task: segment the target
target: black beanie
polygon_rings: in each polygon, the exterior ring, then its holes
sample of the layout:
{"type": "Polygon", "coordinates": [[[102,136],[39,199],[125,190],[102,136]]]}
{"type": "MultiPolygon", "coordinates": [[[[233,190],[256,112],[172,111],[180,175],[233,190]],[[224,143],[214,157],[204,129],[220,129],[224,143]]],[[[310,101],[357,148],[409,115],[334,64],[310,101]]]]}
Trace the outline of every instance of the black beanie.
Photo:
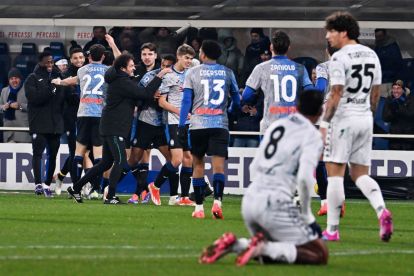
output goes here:
{"type": "Polygon", "coordinates": [[[23,77],[20,71],[16,68],[11,68],[8,74],[8,79],[13,78],[11,77],[16,77],[21,79],[22,81],[23,77]]]}

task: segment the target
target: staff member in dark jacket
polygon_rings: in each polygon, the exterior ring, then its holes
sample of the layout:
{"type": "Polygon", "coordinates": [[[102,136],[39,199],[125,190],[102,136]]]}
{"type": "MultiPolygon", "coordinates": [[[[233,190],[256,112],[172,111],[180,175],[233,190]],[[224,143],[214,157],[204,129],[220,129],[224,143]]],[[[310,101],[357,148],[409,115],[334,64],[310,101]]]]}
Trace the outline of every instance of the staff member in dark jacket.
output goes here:
{"type": "Polygon", "coordinates": [[[29,128],[32,139],[33,156],[32,163],[35,180],[35,194],[39,195],[43,194],[47,197],[53,197],[50,188],[56,164],[56,158],[60,144],[60,136],[64,131],[62,112],[65,100],[69,98],[63,89],[55,87],[50,80],[59,77],[58,69],[54,68],[52,55],[48,52],[43,52],[39,54],[39,62],[33,73],[28,76],[25,85],[25,93],[27,98],[28,106],[29,128]],[[43,152],[47,147],[47,165],[46,178],[42,187],[41,170],[41,161],[43,152]]]}
{"type": "Polygon", "coordinates": [[[125,148],[125,143],[131,128],[134,110],[137,100],[148,100],[160,95],[156,92],[160,85],[162,76],[172,69],[164,69],[149,83],[147,87],[139,87],[136,81],[132,78],[135,67],[132,55],[128,54],[121,54],[115,61],[113,66],[105,73],[105,80],[108,84],[106,104],[103,110],[100,125],[100,133],[103,139],[103,156],[101,161],[96,165],[72,187],[68,187],[68,192],[76,202],[81,203],[82,199],[80,192],[83,186],[93,178],[112,167],[109,180],[109,189],[107,197],[104,202],[106,204],[118,204],[122,202],[115,195],[116,186],[123,172],[127,172],[129,168],[126,157],[125,148]]]}

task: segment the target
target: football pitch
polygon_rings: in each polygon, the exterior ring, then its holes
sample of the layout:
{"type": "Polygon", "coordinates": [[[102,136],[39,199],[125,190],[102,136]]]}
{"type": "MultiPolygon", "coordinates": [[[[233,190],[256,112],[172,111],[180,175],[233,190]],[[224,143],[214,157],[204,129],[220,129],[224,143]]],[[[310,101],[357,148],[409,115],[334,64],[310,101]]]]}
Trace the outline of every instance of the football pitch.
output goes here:
{"type": "MultiPolygon", "coordinates": [[[[201,221],[191,218],[192,207],[167,206],[167,198],[163,198],[163,206],[145,205],[135,205],[111,206],[103,205],[101,201],[87,201],[83,204],[75,204],[65,196],[48,199],[28,194],[17,194],[1,193],[0,201],[0,275],[96,275],[100,274],[137,275],[297,275],[414,275],[414,201],[387,201],[387,206],[393,213],[395,232],[390,243],[380,242],[378,235],[378,222],[374,213],[366,200],[347,200],[346,216],[341,220],[341,241],[328,244],[330,254],[328,266],[259,265],[252,260],[247,266],[240,268],[234,265],[235,255],[229,255],[212,265],[198,265],[198,257],[203,247],[213,242],[218,236],[227,231],[232,231],[238,236],[247,236],[240,212],[241,196],[225,196],[223,210],[225,218],[222,222],[211,219],[209,212],[212,202],[210,197],[205,205],[207,218],[201,221]]],[[[326,222],[326,216],[317,219],[323,228],[326,222]]],[[[315,213],[320,203],[316,199],[312,204],[315,213]]]]}

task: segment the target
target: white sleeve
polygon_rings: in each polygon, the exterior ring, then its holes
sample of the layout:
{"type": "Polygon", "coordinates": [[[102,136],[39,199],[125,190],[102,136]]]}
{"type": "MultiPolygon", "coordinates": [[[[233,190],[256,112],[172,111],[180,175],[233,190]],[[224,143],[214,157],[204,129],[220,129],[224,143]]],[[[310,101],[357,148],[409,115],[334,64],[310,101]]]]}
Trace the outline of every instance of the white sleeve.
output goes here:
{"type": "Polygon", "coordinates": [[[262,66],[258,65],[256,65],[246,82],[246,86],[248,86],[256,90],[261,86],[261,78],[263,74],[262,73],[262,66]]]}
{"type": "Polygon", "coordinates": [[[317,65],[317,66],[315,70],[316,72],[316,79],[320,78],[324,78],[324,79],[328,80],[328,72],[326,66],[323,65],[325,64],[321,64],[317,65]]]}
{"type": "Polygon", "coordinates": [[[382,74],[381,65],[379,61],[379,59],[377,59],[376,66],[376,70],[374,80],[373,79],[372,85],[381,85],[382,83],[382,74]]]}
{"type": "Polygon", "coordinates": [[[338,56],[334,54],[331,59],[329,65],[329,78],[330,84],[331,86],[336,85],[345,85],[346,81],[346,75],[344,62],[340,60],[338,56]]]}
{"type": "Polygon", "coordinates": [[[302,152],[300,159],[297,179],[299,196],[301,204],[301,214],[304,220],[308,224],[315,222],[315,218],[312,213],[311,206],[311,192],[312,188],[315,183],[314,172],[318,163],[322,150],[322,140],[321,135],[317,132],[313,132],[313,136],[305,140],[303,145],[302,152]]]}

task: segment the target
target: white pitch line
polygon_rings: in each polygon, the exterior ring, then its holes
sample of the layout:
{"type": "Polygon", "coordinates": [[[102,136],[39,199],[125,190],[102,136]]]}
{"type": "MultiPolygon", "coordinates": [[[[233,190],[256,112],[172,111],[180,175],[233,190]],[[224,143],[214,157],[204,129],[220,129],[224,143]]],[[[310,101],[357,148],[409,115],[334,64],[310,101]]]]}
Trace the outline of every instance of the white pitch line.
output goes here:
{"type": "MultiPolygon", "coordinates": [[[[132,255],[121,255],[117,254],[113,255],[53,255],[14,255],[0,256],[0,261],[25,260],[89,260],[116,259],[120,258],[125,259],[136,259],[140,260],[145,259],[168,259],[191,258],[197,258],[200,254],[146,254],[140,255],[139,253],[132,255]]],[[[157,249],[162,249],[159,247],[148,247],[126,246],[64,246],[61,245],[57,246],[25,246],[21,247],[15,246],[2,246],[3,249],[18,249],[22,248],[29,249],[83,249],[157,249]]],[[[330,256],[340,257],[343,256],[353,256],[372,255],[395,254],[411,255],[414,254],[414,250],[404,250],[392,249],[390,250],[359,250],[331,252],[330,256]]],[[[168,249],[184,250],[188,250],[189,248],[169,246],[168,249]]],[[[190,249],[196,249],[195,247],[190,249]]]]}
{"type": "Polygon", "coordinates": [[[102,249],[117,250],[121,249],[126,250],[137,250],[141,249],[156,250],[185,250],[200,249],[195,247],[183,246],[179,246],[181,247],[167,245],[165,246],[150,246],[152,245],[144,246],[118,245],[26,245],[22,246],[12,245],[0,245],[0,250],[3,249],[102,249]]]}
{"type": "Polygon", "coordinates": [[[352,256],[369,255],[388,254],[404,254],[409,255],[414,254],[414,250],[401,250],[397,249],[393,250],[392,249],[390,250],[370,250],[350,251],[342,251],[329,253],[330,256],[352,256]]]}
{"type": "Polygon", "coordinates": [[[166,255],[158,254],[154,254],[136,255],[130,256],[132,255],[121,255],[118,254],[114,255],[38,255],[34,256],[22,255],[18,255],[0,256],[0,261],[25,260],[94,260],[99,259],[97,260],[108,259],[136,259],[140,260],[145,259],[174,259],[181,258],[179,259],[188,258],[196,258],[200,255],[196,254],[164,254],[166,255]]]}

